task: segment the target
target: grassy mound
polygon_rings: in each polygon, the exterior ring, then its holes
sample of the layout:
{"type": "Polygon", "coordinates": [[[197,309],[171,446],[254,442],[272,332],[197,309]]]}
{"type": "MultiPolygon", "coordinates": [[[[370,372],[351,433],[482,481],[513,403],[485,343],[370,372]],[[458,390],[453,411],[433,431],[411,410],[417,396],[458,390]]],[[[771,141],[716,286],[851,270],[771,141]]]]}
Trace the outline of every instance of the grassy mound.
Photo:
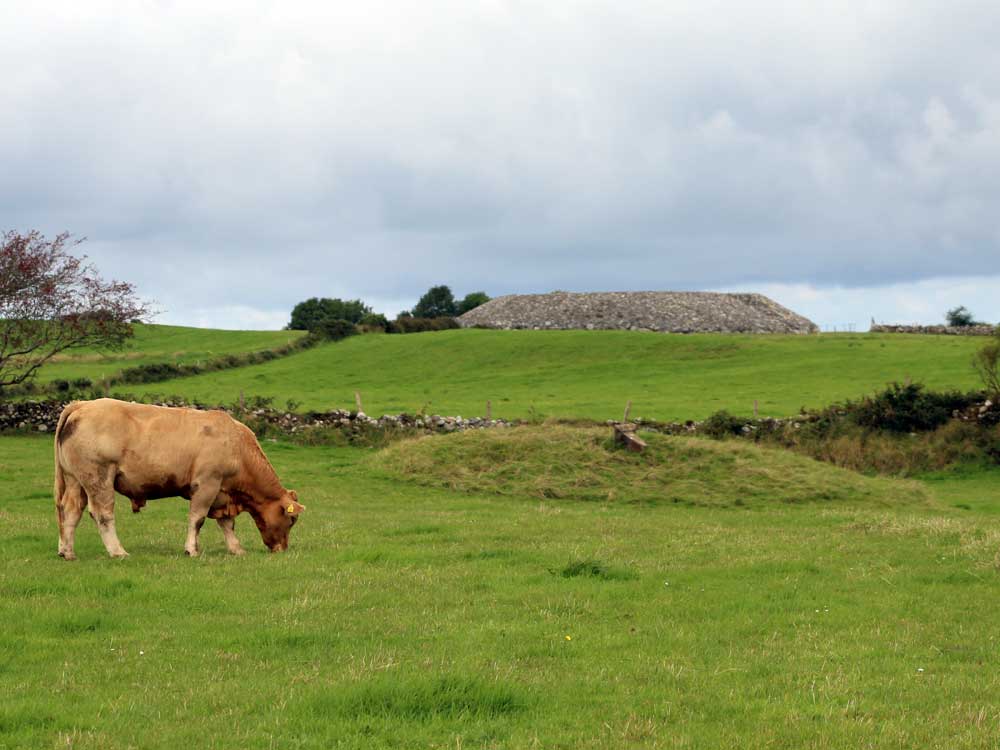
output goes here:
{"type": "Polygon", "coordinates": [[[463,492],[546,499],[731,506],[818,501],[923,501],[926,495],[918,485],[868,478],[783,451],[763,449],[748,444],[643,433],[649,448],[639,455],[614,447],[606,429],[545,426],[463,432],[444,437],[421,438],[397,443],[371,458],[374,468],[388,477],[463,492]]]}

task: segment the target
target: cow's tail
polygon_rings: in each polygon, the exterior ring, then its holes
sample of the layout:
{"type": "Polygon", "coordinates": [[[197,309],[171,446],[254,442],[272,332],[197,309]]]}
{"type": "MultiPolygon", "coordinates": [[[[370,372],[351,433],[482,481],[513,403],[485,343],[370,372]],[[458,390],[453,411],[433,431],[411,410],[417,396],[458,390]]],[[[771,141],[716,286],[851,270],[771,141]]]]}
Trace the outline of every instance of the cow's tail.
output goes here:
{"type": "Polygon", "coordinates": [[[63,431],[66,421],[79,406],[79,402],[72,402],[64,408],[58,421],[54,436],[54,498],[56,507],[58,512],[60,505],[60,501],[65,491],[66,485],[60,458],[60,447],[64,438],[63,431]]]}

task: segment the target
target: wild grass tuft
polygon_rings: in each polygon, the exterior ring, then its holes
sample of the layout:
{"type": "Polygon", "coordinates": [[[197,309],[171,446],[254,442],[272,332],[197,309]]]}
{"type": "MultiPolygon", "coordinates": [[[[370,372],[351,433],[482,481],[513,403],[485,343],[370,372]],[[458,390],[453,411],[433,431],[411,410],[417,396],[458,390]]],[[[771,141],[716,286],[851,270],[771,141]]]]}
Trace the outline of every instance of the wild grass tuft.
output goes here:
{"type": "Polygon", "coordinates": [[[638,578],[637,574],[630,570],[609,565],[599,560],[593,559],[574,560],[557,572],[564,578],[584,577],[595,578],[608,581],[613,580],[634,580],[638,578]]]}
{"type": "Polygon", "coordinates": [[[378,678],[317,697],[313,701],[313,710],[320,715],[337,714],[351,717],[366,716],[412,721],[429,721],[437,718],[458,719],[492,719],[521,712],[530,705],[529,695],[525,691],[503,683],[465,677],[445,675],[436,677],[378,678]]]}

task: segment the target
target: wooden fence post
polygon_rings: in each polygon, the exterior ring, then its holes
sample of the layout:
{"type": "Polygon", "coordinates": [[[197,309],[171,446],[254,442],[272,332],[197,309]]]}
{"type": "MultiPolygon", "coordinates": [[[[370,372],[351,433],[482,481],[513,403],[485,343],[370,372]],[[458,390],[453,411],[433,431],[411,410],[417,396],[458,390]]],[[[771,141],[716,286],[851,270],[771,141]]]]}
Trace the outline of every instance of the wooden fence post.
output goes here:
{"type": "Polygon", "coordinates": [[[487,399],[486,406],[486,417],[485,417],[487,421],[491,421],[492,417],[491,405],[491,401],[487,399]]]}
{"type": "Polygon", "coordinates": [[[363,412],[362,403],[360,392],[355,391],[355,395],[356,409],[358,413],[363,412]]]}

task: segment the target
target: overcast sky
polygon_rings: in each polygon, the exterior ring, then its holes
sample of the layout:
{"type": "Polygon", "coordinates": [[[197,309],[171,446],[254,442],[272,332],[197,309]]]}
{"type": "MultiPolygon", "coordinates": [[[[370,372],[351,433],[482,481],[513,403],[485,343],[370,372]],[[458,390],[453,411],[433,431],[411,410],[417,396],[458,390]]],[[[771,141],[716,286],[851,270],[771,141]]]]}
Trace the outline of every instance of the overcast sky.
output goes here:
{"type": "Polygon", "coordinates": [[[429,285],[447,283],[457,294],[660,289],[761,291],[826,326],[867,328],[869,320],[939,322],[947,308],[964,303],[981,319],[1000,321],[1000,4],[994,1],[805,2],[680,0],[540,3],[466,0],[405,2],[43,1],[0,3],[0,228],[71,232],[89,238],[84,248],[106,275],[133,282],[164,311],[158,322],[238,328],[279,328],[295,302],[311,296],[360,297],[389,315],[411,305],[429,285]]]}

